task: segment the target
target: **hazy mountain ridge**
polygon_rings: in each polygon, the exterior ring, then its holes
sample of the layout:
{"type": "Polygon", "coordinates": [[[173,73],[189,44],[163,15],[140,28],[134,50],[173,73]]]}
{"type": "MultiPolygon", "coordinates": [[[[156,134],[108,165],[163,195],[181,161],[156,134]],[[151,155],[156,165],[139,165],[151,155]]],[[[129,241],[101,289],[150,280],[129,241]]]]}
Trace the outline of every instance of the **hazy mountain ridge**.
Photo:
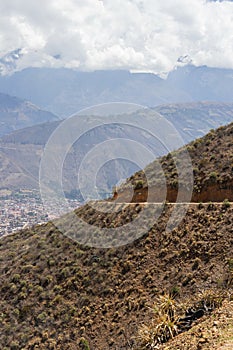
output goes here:
{"type": "Polygon", "coordinates": [[[32,68],[28,68],[8,76],[0,76],[0,91],[29,100],[43,108],[63,117],[67,117],[72,114],[76,113],[84,108],[103,103],[116,102],[124,102],[140,104],[145,106],[152,107],[157,105],[180,102],[194,102],[206,100],[211,101],[232,103],[233,77],[233,70],[227,69],[210,68],[205,66],[197,67],[190,64],[182,67],[178,67],[168,74],[167,78],[163,79],[154,74],[148,73],[132,73],[120,70],[110,71],[81,72],[70,69],[32,68]]]}
{"type": "Polygon", "coordinates": [[[50,121],[54,121],[59,119],[57,116],[50,112],[41,109],[30,102],[15,97],[0,93],[0,136],[10,133],[16,130],[42,123],[50,121]]]}
{"type": "MultiPolygon", "coordinates": [[[[14,189],[20,188],[25,186],[25,175],[28,182],[28,188],[35,188],[36,180],[38,176],[39,163],[43,148],[53,131],[61,122],[52,122],[43,124],[17,131],[9,135],[4,136],[1,140],[0,147],[2,154],[11,162],[21,169],[22,182],[17,172],[9,174],[7,171],[2,169],[0,173],[1,187],[11,187],[14,189]],[[8,181],[7,176],[10,176],[12,181],[8,181]],[[30,174],[33,176],[30,181],[30,174]]],[[[168,105],[164,105],[154,109],[163,115],[172,123],[183,138],[185,143],[202,136],[212,128],[231,122],[233,119],[233,105],[229,104],[201,103],[196,104],[168,105]]],[[[64,165],[64,179],[67,192],[77,187],[77,173],[81,159],[93,146],[104,140],[117,137],[135,140],[141,144],[143,144],[150,149],[154,150],[155,154],[162,155],[167,152],[152,138],[147,138],[140,132],[130,129],[115,128],[113,127],[106,130],[92,131],[89,136],[83,137],[78,144],[76,143],[69,154],[64,165]]],[[[133,164],[124,164],[117,161],[107,165],[100,175],[99,180],[102,186],[101,190],[111,192],[113,186],[121,179],[127,178],[137,170],[133,164]]],[[[145,113],[145,111],[139,113],[145,113]]]]}

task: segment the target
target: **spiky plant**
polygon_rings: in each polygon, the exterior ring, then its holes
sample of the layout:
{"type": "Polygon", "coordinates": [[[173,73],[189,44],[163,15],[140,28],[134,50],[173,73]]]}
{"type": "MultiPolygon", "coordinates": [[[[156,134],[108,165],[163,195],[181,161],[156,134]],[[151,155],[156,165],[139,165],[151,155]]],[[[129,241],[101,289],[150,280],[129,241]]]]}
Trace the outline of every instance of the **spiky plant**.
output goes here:
{"type": "Polygon", "coordinates": [[[157,349],[158,344],[164,343],[178,334],[178,318],[173,318],[171,319],[169,315],[165,313],[160,312],[154,320],[148,325],[142,325],[139,330],[139,343],[142,349],[157,349]]]}
{"type": "Polygon", "coordinates": [[[171,317],[167,314],[164,313],[157,317],[156,322],[157,322],[156,329],[157,339],[159,343],[163,343],[167,341],[171,338],[178,334],[178,318],[171,317]]]}
{"type": "Polygon", "coordinates": [[[198,305],[200,308],[204,308],[205,311],[211,311],[221,306],[223,302],[226,297],[225,293],[221,290],[218,290],[208,289],[204,291],[202,291],[199,295],[199,300],[198,305]]]}
{"type": "Polygon", "coordinates": [[[177,303],[173,297],[169,294],[165,294],[158,297],[154,306],[152,309],[155,316],[150,325],[142,325],[139,330],[139,342],[143,349],[156,349],[159,343],[163,343],[172,338],[178,333],[178,327],[179,319],[177,316],[177,303]]]}
{"type": "Polygon", "coordinates": [[[170,315],[168,316],[172,319],[175,318],[177,311],[177,309],[178,305],[176,300],[169,294],[163,294],[165,295],[160,295],[157,299],[154,308],[155,313],[163,314],[170,315]]]}

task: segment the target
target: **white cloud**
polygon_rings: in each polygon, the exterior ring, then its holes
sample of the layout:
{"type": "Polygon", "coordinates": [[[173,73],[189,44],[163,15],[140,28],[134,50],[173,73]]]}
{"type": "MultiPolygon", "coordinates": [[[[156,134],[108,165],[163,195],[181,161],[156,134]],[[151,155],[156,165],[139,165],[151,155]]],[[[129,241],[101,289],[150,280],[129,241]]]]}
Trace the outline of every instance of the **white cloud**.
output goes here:
{"type": "Polygon", "coordinates": [[[22,47],[26,53],[18,62],[19,69],[29,66],[60,66],[75,67],[83,70],[102,69],[112,69],[116,68],[146,71],[160,72],[172,70],[179,56],[189,55],[195,64],[200,65],[205,64],[212,66],[233,68],[233,3],[229,1],[181,0],[55,0],[37,2],[29,0],[0,0],[0,11],[1,15],[0,28],[0,54],[22,47]]]}

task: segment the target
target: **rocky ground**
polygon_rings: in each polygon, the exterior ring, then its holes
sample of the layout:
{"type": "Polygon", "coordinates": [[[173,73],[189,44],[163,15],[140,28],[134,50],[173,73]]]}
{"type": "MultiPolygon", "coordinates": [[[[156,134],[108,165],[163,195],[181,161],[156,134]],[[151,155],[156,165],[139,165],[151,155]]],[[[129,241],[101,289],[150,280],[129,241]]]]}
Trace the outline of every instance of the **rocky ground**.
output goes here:
{"type": "Polygon", "coordinates": [[[160,349],[167,350],[232,350],[233,348],[233,301],[226,301],[221,308],[213,312],[213,314],[209,317],[204,317],[202,321],[195,325],[188,331],[179,335],[172,340],[160,347],[160,349]]]}

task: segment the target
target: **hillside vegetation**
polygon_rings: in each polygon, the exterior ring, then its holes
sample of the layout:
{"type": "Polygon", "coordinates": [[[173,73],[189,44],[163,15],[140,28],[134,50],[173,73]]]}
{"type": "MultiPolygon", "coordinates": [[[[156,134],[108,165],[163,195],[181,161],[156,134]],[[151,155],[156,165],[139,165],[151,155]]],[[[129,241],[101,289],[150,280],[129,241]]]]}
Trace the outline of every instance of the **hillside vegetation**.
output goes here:
{"type": "MultiPolygon", "coordinates": [[[[220,344],[231,344],[232,316],[233,260],[233,206],[228,200],[217,203],[191,203],[185,216],[178,226],[171,231],[165,230],[175,204],[165,203],[160,216],[142,237],[137,237],[137,226],[129,244],[110,248],[97,248],[89,247],[105,238],[95,233],[98,227],[122,228],[122,234],[126,223],[133,222],[146,206],[154,206],[150,203],[118,204],[118,212],[102,213],[89,204],[76,210],[74,217],[80,219],[71,221],[71,215],[66,215],[57,221],[33,227],[4,238],[0,241],[0,320],[1,324],[0,345],[3,350],[16,349],[109,350],[138,349],[219,349],[220,344]],[[82,226],[81,219],[93,226],[93,239],[87,238],[85,245],[78,243],[82,226]],[[158,315],[166,321],[165,330],[157,338],[158,315]],[[59,222],[69,229],[64,236],[55,226],[59,222]],[[179,318],[179,325],[174,318],[176,314],[179,318]]],[[[210,187],[212,182],[205,181],[212,171],[219,171],[218,181],[223,180],[222,184],[232,180],[232,124],[214,132],[190,145],[194,163],[199,168],[204,154],[209,163],[204,163],[200,190],[210,187]],[[216,158],[213,162],[210,160],[213,150],[216,158]]],[[[170,156],[163,158],[165,167],[170,173],[170,156]]],[[[116,235],[112,237],[112,245],[121,238],[121,233],[116,231],[116,235]]],[[[99,202],[100,208],[111,203],[99,202]]],[[[158,324],[164,329],[164,321],[158,324]]],[[[131,181],[137,181],[138,175],[131,181]]]]}
{"type": "MultiPolygon", "coordinates": [[[[200,291],[212,288],[215,293],[232,287],[231,265],[233,248],[232,227],[233,208],[222,204],[212,205],[206,204],[200,207],[191,205],[185,218],[178,228],[169,233],[164,230],[171,208],[168,204],[161,218],[151,230],[142,238],[129,245],[120,248],[98,249],[84,247],[65,237],[50,223],[17,233],[17,234],[1,239],[1,329],[0,344],[3,349],[33,349],[37,346],[41,349],[82,349],[81,342],[85,337],[91,349],[137,349],[138,332],[142,323],[149,324],[153,315],[152,309],[157,297],[162,293],[178,289],[180,293],[180,302],[194,303],[200,291]]],[[[93,220],[93,216],[89,215],[88,220],[93,220]]],[[[130,216],[130,208],[126,216],[130,216]]]]}
{"type": "Polygon", "coordinates": [[[210,131],[207,135],[192,142],[185,148],[171,153],[160,159],[156,160],[147,167],[145,171],[140,171],[131,177],[118,190],[118,196],[120,201],[124,201],[128,188],[133,187],[135,190],[133,202],[147,201],[148,188],[147,181],[148,180],[152,189],[152,201],[157,201],[161,184],[162,174],[159,164],[161,164],[163,173],[165,174],[167,186],[167,199],[175,203],[179,185],[181,190],[186,191],[189,183],[184,180],[188,178],[188,173],[189,169],[183,169],[184,175],[180,182],[175,163],[177,160],[182,162],[182,153],[187,150],[190,156],[192,164],[194,180],[192,201],[196,202],[203,201],[222,201],[227,198],[233,202],[233,122],[225,127],[221,127],[215,131],[210,131]],[[147,179],[145,176],[146,171],[147,179]]]}

